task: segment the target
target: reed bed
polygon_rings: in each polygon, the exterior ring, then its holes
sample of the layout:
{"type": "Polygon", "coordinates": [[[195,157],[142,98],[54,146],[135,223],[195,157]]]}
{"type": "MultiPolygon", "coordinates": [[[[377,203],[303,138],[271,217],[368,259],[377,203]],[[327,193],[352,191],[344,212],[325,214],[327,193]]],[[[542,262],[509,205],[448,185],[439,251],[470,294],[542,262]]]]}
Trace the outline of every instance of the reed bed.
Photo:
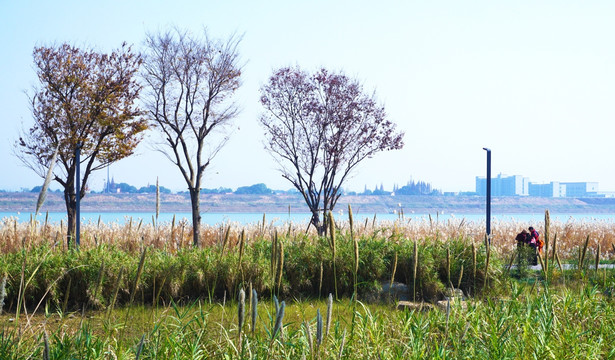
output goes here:
{"type": "MultiPolygon", "coordinates": [[[[150,301],[182,299],[184,289],[192,289],[189,299],[206,292],[210,301],[251,281],[258,291],[267,289],[276,294],[300,294],[314,296],[335,289],[339,280],[342,294],[365,293],[376,286],[375,282],[386,280],[411,284],[413,291],[412,298],[433,299],[445,287],[464,284],[466,292],[475,293],[477,279],[487,285],[484,266],[486,258],[483,224],[454,218],[444,221],[431,217],[418,220],[400,218],[394,221],[367,220],[363,223],[352,223],[352,219],[337,218],[329,224],[338,226],[330,233],[339,237],[320,238],[304,224],[287,223],[277,226],[265,221],[247,225],[228,223],[201,227],[201,249],[193,249],[190,224],[184,220],[158,224],[153,217],[151,222],[129,218],[123,223],[88,222],[82,226],[81,254],[67,256],[68,246],[65,236],[65,224],[48,223],[41,214],[38,220],[19,223],[13,218],[4,218],[0,224],[0,275],[8,274],[9,291],[7,304],[16,296],[22,264],[26,273],[34,271],[41,263],[45,265],[29,289],[36,288],[33,297],[59,298],[64,293],[65,279],[58,279],[65,272],[72,273],[87,265],[87,272],[75,281],[82,287],[74,301],[85,300],[93,304],[106,303],[94,297],[106,295],[114,286],[107,283],[114,281],[120,286],[135,279],[117,279],[120,268],[132,269],[146,249],[152,250],[147,260],[150,265],[145,267],[143,286],[151,295],[141,297],[150,301]],[[100,288],[86,289],[84,283],[100,284],[100,288]],[[45,269],[54,262],[63,264],[52,270],[45,269]],[[21,259],[19,254],[30,252],[31,256],[21,259]],[[43,273],[48,277],[36,284],[43,273]],[[439,276],[443,286],[436,284],[439,276]]],[[[544,260],[580,263],[588,266],[590,257],[602,262],[614,260],[615,225],[611,220],[571,221],[566,222],[550,221],[548,238],[556,240],[557,258],[552,251],[544,260]]],[[[519,231],[532,225],[546,238],[544,224],[531,224],[511,220],[494,222],[491,242],[492,268],[499,270],[497,263],[512,263],[516,246],[514,238],[519,231]]],[[[129,292],[130,285],[120,292],[120,304],[129,292]]],[[[36,301],[25,299],[30,305],[36,301]]]]}
{"type": "MultiPolygon", "coordinates": [[[[10,218],[3,219],[0,228],[0,274],[7,277],[6,307],[14,309],[24,306],[31,309],[48,305],[72,308],[86,304],[94,308],[107,308],[132,302],[150,304],[200,299],[219,300],[250,284],[258,292],[281,296],[318,297],[330,292],[338,296],[370,297],[384,283],[401,282],[410,286],[410,299],[434,301],[442,297],[448,287],[458,287],[471,296],[491,291],[499,292],[515,258],[515,235],[528,224],[512,221],[494,223],[491,245],[488,252],[481,224],[454,218],[446,221],[431,218],[420,220],[400,218],[396,221],[366,221],[361,225],[340,217],[330,222],[334,235],[324,238],[305,230],[306,226],[289,223],[278,226],[266,222],[265,215],[262,222],[245,226],[233,223],[202,227],[202,246],[196,250],[192,245],[191,230],[185,221],[157,224],[154,219],[149,223],[128,218],[123,224],[94,222],[83,224],[80,252],[69,249],[63,236],[64,224],[50,224],[43,220],[20,223],[10,218]]],[[[540,257],[546,263],[567,262],[581,264],[585,267],[613,259],[613,223],[607,221],[562,223],[551,220],[549,233],[558,253],[540,257]]],[[[545,225],[533,224],[541,232],[545,225]]]]}
{"type": "MultiPolygon", "coordinates": [[[[156,224],[154,218],[149,221],[127,217],[123,223],[115,223],[89,222],[82,225],[81,248],[92,248],[102,244],[111,245],[130,252],[140,252],[144,245],[172,252],[192,246],[191,225],[186,219],[166,223],[156,224]]],[[[484,234],[484,222],[468,221],[464,217],[441,220],[436,217],[416,219],[405,219],[401,217],[394,221],[379,221],[374,217],[375,221],[367,220],[363,223],[355,223],[352,230],[354,236],[360,239],[381,236],[394,240],[401,239],[413,240],[418,239],[446,240],[453,238],[470,238],[476,243],[482,242],[484,234]]],[[[611,259],[615,257],[615,221],[601,219],[577,220],[571,219],[565,222],[550,220],[549,236],[552,240],[556,234],[558,239],[558,250],[562,259],[571,259],[578,256],[578,249],[589,235],[589,249],[596,249],[599,243],[603,252],[603,259],[611,259]]],[[[268,223],[263,215],[263,222],[252,224],[227,223],[201,226],[201,247],[224,246],[231,248],[239,246],[241,233],[245,231],[245,238],[249,240],[271,235],[276,231],[290,238],[305,236],[316,237],[315,231],[306,224],[288,223],[276,226],[273,221],[268,223]],[[225,240],[227,229],[229,232],[226,245],[225,240]]],[[[19,222],[14,218],[3,218],[0,222],[0,253],[19,251],[25,245],[29,247],[57,244],[65,250],[67,246],[65,239],[66,225],[46,222],[41,214],[38,219],[27,222],[19,222]]],[[[508,220],[495,220],[492,224],[492,244],[501,254],[509,254],[516,247],[515,236],[522,230],[534,225],[544,238],[544,223],[534,224],[512,218],[508,220]]],[[[350,221],[345,218],[336,218],[335,223],[341,232],[350,232],[350,221]]]]}

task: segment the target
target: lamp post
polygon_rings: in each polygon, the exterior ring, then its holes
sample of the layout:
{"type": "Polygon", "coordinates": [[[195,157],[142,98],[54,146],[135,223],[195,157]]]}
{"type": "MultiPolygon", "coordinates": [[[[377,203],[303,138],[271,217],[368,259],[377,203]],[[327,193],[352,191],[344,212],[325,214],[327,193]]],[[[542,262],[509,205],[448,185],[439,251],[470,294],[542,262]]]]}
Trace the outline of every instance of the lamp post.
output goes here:
{"type": "Polygon", "coordinates": [[[486,233],[489,244],[491,243],[491,228],[490,224],[491,214],[491,150],[488,148],[483,148],[487,153],[487,164],[486,187],[486,233]]]}

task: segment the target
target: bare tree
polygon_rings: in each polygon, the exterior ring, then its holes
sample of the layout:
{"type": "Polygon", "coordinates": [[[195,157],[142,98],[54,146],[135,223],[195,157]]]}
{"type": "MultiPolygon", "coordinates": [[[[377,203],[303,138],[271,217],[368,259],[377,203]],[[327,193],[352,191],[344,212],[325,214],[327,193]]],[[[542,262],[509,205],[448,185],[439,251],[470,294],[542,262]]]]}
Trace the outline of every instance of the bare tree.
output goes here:
{"type": "Polygon", "coordinates": [[[145,106],[152,123],[164,139],[158,148],[171,162],[177,166],[188,187],[191,201],[193,229],[193,244],[197,247],[199,243],[201,218],[199,197],[203,173],[227,141],[226,130],[232,119],[238,114],[238,107],[230,98],[240,85],[241,67],[238,62],[238,53],[237,49],[240,39],[233,37],[223,41],[210,39],[205,31],[204,37],[197,37],[185,31],[175,29],[171,31],[147,35],[146,42],[147,49],[144,58],[144,80],[148,90],[145,99],[145,106]]]}
{"type": "Polygon", "coordinates": [[[24,131],[16,145],[16,154],[24,163],[44,179],[57,149],[57,163],[52,176],[64,189],[64,196],[68,218],[68,241],[75,236],[76,196],[83,198],[86,193],[88,180],[91,173],[132,154],[142,138],[142,133],[147,127],[147,122],[139,117],[142,113],[134,104],[141,89],[135,76],[141,62],[140,56],[131,52],[131,48],[123,44],[121,48],[108,55],[91,50],[83,50],[67,44],[54,47],[36,47],[33,53],[35,66],[40,85],[33,88],[33,94],[29,95],[34,124],[28,131],[24,131]],[[78,195],[75,189],[75,148],[81,144],[81,161],[85,165],[78,195]]]}
{"type": "Polygon", "coordinates": [[[319,234],[326,234],[327,225],[326,212],[333,209],[341,194],[341,187],[352,171],[360,162],[380,151],[403,148],[403,133],[396,132],[395,125],[386,119],[384,108],[376,103],[375,96],[364,93],[360,83],[344,75],[331,73],[323,69],[311,75],[299,69],[286,67],[275,71],[268,83],[261,88],[261,103],[267,111],[259,118],[267,138],[266,146],[279,163],[282,174],[302,195],[312,214],[310,223],[316,228],[319,234]]]}

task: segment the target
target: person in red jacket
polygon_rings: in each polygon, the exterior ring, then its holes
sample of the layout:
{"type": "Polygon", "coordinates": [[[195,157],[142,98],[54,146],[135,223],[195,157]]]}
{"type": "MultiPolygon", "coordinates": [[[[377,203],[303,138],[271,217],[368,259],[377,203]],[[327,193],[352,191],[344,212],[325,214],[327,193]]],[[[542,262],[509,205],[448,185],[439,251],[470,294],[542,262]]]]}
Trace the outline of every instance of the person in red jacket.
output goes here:
{"type": "Polygon", "coordinates": [[[530,246],[534,247],[534,248],[538,249],[539,252],[542,252],[542,247],[543,249],[544,242],[540,239],[539,234],[531,225],[528,229],[530,233],[531,238],[530,239],[530,246]]]}

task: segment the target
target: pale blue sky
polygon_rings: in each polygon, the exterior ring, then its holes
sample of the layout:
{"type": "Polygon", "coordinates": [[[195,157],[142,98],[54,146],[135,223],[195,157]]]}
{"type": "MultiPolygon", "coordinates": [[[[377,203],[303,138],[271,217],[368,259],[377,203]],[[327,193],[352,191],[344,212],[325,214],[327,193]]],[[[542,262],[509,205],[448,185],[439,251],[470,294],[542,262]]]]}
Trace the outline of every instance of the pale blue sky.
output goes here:
{"type": "MultiPolygon", "coordinates": [[[[258,90],[275,68],[294,64],[311,71],[321,66],[360,78],[368,91],[374,90],[390,116],[406,133],[404,150],[380,154],[364,162],[347,183],[347,188],[357,190],[382,184],[389,189],[395,184],[404,185],[409,179],[424,180],[445,191],[474,191],[475,176],[485,174],[485,146],[493,150],[493,173],[525,175],[535,182],[562,181],[597,181],[601,190],[615,190],[615,170],[612,159],[615,152],[615,41],[615,1],[287,1],[16,1],[0,0],[0,75],[0,125],[0,188],[17,190],[42,184],[42,180],[11,155],[19,130],[32,124],[25,91],[36,81],[31,58],[33,46],[67,42],[109,51],[125,41],[139,49],[146,33],[174,25],[197,32],[205,25],[216,38],[236,33],[244,35],[240,51],[245,64],[243,85],[236,98],[243,110],[236,120],[236,131],[205,176],[204,188],[235,187],[263,182],[278,190],[292,187],[277,172],[276,165],[262,146],[262,131],[257,121],[260,108],[258,90]]],[[[162,155],[151,151],[146,139],[136,155],[110,167],[115,180],[143,187],[159,178],[162,185],[177,191],[186,188],[177,170],[162,155]]],[[[99,191],[107,174],[103,171],[93,177],[90,187],[99,191]]]]}

